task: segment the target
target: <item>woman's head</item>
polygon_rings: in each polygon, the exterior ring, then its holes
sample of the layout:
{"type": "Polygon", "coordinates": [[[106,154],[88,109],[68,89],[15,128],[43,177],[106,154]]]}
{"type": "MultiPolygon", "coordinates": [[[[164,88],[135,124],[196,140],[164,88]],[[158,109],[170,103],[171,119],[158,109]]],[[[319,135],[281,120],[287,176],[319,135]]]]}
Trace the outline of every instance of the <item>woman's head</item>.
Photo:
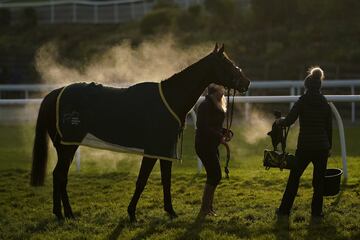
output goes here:
{"type": "Polygon", "coordinates": [[[220,100],[223,95],[224,95],[225,91],[224,87],[221,86],[216,84],[210,84],[207,89],[208,93],[208,95],[212,95],[216,97],[220,100]]]}
{"type": "Polygon", "coordinates": [[[324,71],[319,67],[312,67],[308,70],[308,74],[304,81],[304,85],[307,90],[312,91],[319,91],[320,89],[325,76],[324,75],[324,71]]]}
{"type": "Polygon", "coordinates": [[[225,94],[225,90],[224,87],[216,84],[210,84],[207,89],[208,93],[208,95],[213,101],[218,108],[225,112],[226,112],[226,99],[224,95],[225,94]]]}

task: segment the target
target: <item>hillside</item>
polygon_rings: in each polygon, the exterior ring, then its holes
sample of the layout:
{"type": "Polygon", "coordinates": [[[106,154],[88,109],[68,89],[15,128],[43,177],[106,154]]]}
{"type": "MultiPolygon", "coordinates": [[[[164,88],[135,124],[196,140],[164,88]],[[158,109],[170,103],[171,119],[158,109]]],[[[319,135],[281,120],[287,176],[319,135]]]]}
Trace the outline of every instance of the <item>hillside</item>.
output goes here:
{"type": "MultiPolygon", "coordinates": [[[[328,78],[355,78],[360,76],[357,67],[360,61],[360,49],[357,45],[360,39],[357,31],[360,27],[360,16],[356,12],[360,3],[354,0],[338,1],[320,1],[315,4],[311,0],[301,1],[287,1],[275,0],[269,1],[253,0],[250,8],[243,9],[236,5],[235,0],[206,0],[204,6],[193,6],[186,10],[181,9],[167,1],[162,1],[146,16],[141,21],[118,25],[86,25],[82,24],[52,25],[39,25],[32,19],[28,19],[31,24],[25,22],[21,24],[9,26],[5,24],[0,24],[0,82],[40,82],[40,77],[35,68],[35,57],[39,48],[49,42],[56,43],[59,49],[58,60],[63,64],[81,69],[95,56],[125,41],[130,41],[131,46],[135,48],[145,41],[157,41],[170,34],[180,48],[186,49],[190,46],[212,42],[225,42],[229,55],[255,79],[296,79],[303,78],[306,68],[311,65],[320,65],[325,68],[328,78]]],[[[0,17],[4,17],[3,10],[0,17]]]]}

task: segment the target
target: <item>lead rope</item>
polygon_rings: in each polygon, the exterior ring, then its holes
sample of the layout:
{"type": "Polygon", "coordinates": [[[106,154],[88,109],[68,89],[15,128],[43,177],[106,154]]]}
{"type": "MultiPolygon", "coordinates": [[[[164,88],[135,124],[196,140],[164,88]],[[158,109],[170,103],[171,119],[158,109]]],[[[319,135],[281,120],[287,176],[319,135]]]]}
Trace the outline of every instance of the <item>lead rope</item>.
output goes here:
{"type": "MultiPolygon", "coordinates": [[[[231,106],[230,114],[229,112],[229,108],[227,107],[226,116],[226,135],[229,136],[230,136],[231,130],[230,130],[232,123],[233,118],[234,102],[236,91],[234,90],[233,92],[231,106]]],[[[230,148],[228,144],[226,143],[222,144],[225,146],[227,154],[227,156],[225,168],[224,170],[226,175],[226,178],[229,178],[229,169],[228,169],[230,158],[230,148]]],[[[228,107],[230,104],[230,88],[228,89],[227,100],[227,105],[228,107]]]]}
{"type": "Polygon", "coordinates": [[[284,168],[286,164],[285,161],[287,154],[285,151],[286,149],[286,144],[287,138],[290,128],[291,127],[282,127],[282,132],[283,130],[281,137],[282,135],[282,139],[281,144],[283,154],[282,161],[280,165],[280,170],[284,170],[282,169],[284,168]]]}
{"type": "Polygon", "coordinates": [[[183,136],[184,128],[182,128],[180,134],[181,141],[180,148],[180,158],[182,162],[182,158],[183,144],[183,136]]]}

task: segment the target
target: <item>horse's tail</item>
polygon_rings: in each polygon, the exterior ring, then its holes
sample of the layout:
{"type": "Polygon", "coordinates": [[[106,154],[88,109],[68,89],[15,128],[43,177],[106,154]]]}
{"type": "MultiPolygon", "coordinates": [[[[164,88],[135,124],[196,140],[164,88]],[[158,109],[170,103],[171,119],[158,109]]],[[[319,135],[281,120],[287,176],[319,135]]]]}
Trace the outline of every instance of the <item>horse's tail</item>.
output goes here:
{"type": "Polygon", "coordinates": [[[37,120],[35,133],[35,137],[33,149],[33,155],[31,175],[31,180],[30,184],[33,186],[40,186],[44,184],[48,155],[48,146],[47,125],[46,121],[47,117],[47,106],[46,102],[47,98],[45,97],[41,104],[37,120]]]}

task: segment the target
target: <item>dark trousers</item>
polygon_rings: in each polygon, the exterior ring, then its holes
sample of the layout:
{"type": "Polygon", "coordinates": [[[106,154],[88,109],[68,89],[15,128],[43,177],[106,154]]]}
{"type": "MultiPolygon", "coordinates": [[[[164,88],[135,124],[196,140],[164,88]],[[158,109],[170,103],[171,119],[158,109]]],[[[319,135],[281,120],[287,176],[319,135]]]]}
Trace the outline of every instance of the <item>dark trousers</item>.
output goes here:
{"type": "Polygon", "coordinates": [[[312,214],[317,215],[322,213],[323,201],[323,194],[325,175],[328,156],[328,150],[318,151],[312,151],[296,150],[296,163],[293,169],[291,169],[285,192],[284,193],[279,210],[283,213],[289,214],[293,204],[296,195],[298,190],[299,182],[301,176],[306,168],[311,161],[314,167],[313,174],[313,179],[312,183],[313,187],[313,195],[311,207],[312,214]]]}
{"type": "Polygon", "coordinates": [[[222,177],[221,172],[220,162],[219,155],[218,147],[216,146],[205,146],[202,144],[196,144],[195,149],[196,147],[196,152],[205,168],[207,176],[207,180],[206,183],[215,187],[220,183],[222,177]]]}

